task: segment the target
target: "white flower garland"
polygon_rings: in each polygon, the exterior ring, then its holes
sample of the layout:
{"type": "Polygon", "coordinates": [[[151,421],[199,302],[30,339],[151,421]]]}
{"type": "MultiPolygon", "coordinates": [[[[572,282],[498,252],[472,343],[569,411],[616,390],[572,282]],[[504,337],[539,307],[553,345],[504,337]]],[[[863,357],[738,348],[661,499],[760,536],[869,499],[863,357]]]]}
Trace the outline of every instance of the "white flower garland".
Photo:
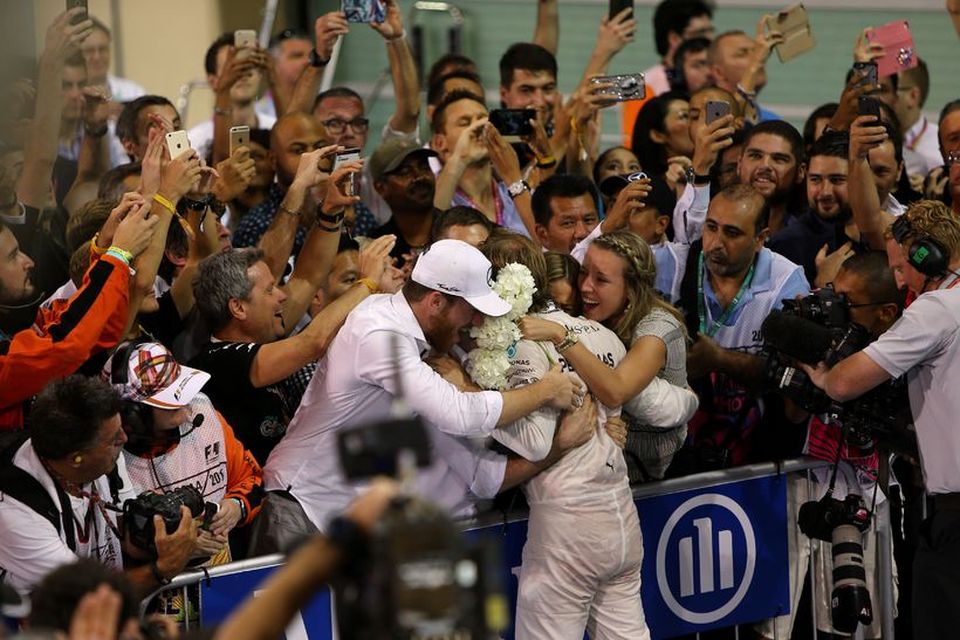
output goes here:
{"type": "Polygon", "coordinates": [[[504,316],[496,318],[487,317],[480,327],[471,328],[470,335],[477,340],[477,347],[470,352],[467,357],[466,368],[475,383],[485,389],[494,390],[503,390],[507,384],[506,374],[510,366],[509,355],[522,336],[516,321],[530,310],[533,300],[533,295],[537,290],[530,270],[524,265],[517,263],[509,263],[500,270],[492,288],[507,302],[511,305],[511,311],[504,316]]]}

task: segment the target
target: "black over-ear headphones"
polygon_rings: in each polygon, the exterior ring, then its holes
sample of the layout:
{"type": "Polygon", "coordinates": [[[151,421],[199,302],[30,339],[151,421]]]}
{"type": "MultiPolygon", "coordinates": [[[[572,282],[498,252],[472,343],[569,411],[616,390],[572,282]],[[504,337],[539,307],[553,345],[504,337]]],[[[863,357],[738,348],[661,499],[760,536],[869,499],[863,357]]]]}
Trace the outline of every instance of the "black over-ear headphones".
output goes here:
{"type": "MultiPolygon", "coordinates": [[[[150,406],[131,400],[123,399],[121,406],[121,420],[128,439],[125,448],[135,454],[143,454],[152,448],[155,437],[153,431],[153,415],[150,406]]],[[[111,368],[110,383],[117,385],[125,385],[129,383],[129,360],[133,351],[148,340],[133,340],[122,344],[115,350],[111,360],[111,368]]]]}
{"type": "Polygon", "coordinates": [[[892,225],[892,231],[894,238],[899,244],[904,245],[906,240],[911,236],[915,236],[907,248],[907,257],[910,264],[919,272],[929,278],[942,278],[949,270],[950,256],[949,252],[943,244],[926,234],[916,233],[909,219],[905,214],[898,217],[892,225]]]}

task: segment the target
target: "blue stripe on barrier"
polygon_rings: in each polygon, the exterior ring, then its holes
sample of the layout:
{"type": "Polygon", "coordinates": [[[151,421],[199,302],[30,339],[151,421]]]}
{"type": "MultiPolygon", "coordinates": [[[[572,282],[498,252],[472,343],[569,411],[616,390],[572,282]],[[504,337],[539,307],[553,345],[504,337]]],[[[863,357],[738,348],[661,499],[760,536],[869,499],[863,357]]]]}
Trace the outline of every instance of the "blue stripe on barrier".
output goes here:
{"type": "MultiPolygon", "coordinates": [[[[645,612],[654,640],[769,618],[789,611],[789,578],[786,513],[786,475],[772,475],[636,500],[644,541],[644,555],[641,594],[645,612]]],[[[216,577],[201,583],[202,624],[206,626],[223,620],[242,600],[252,594],[276,566],[216,577]]],[[[503,525],[493,525],[467,530],[468,537],[492,537],[502,544],[503,580],[512,609],[516,606],[517,577],[527,530],[526,519],[503,525]]],[[[333,639],[330,591],[325,588],[288,628],[287,640],[333,639]]],[[[512,626],[504,638],[513,638],[512,626]]]]}

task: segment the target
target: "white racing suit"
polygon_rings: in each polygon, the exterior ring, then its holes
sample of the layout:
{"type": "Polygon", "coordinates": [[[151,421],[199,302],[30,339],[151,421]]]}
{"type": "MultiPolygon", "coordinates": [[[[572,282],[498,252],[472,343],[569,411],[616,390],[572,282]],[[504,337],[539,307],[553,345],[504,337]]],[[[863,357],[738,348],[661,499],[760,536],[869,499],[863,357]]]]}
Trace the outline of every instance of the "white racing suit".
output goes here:
{"type": "MultiPolygon", "coordinates": [[[[643,547],[638,515],[633,502],[622,452],[604,430],[605,421],[620,412],[598,404],[599,420],[596,436],[523,486],[530,508],[528,535],[523,554],[517,607],[516,634],[517,639],[581,640],[586,628],[594,640],[608,638],[650,639],[639,595],[643,547]]],[[[544,459],[550,450],[560,413],[547,406],[510,425],[494,431],[493,437],[511,450],[532,461],[544,459]]],[[[631,406],[647,415],[654,424],[672,425],[685,423],[696,408],[696,395],[657,378],[631,406]]],[[[537,316],[560,323],[576,332],[581,342],[602,361],[614,368],[625,356],[625,348],[616,335],[598,323],[570,316],[552,307],[537,316]]],[[[550,369],[551,359],[579,379],[550,343],[519,342],[511,359],[508,387],[515,388],[538,380],[550,369]]]]}

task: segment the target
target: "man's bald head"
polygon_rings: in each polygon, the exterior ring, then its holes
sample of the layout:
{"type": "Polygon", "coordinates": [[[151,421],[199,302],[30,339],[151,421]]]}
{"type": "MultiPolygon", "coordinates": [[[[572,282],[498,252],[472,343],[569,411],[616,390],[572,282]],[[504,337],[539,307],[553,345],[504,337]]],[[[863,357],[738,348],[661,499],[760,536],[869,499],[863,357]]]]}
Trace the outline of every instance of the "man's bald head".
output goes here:
{"type": "Polygon", "coordinates": [[[271,147],[270,151],[274,161],[279,181],[287,187],[291,184],[296,173],[300,155],[320,148],[328,144],[329,139],[322,125],[310,115],[301,112],[282,115],[275,124],[271,131],[271,147]]]}

